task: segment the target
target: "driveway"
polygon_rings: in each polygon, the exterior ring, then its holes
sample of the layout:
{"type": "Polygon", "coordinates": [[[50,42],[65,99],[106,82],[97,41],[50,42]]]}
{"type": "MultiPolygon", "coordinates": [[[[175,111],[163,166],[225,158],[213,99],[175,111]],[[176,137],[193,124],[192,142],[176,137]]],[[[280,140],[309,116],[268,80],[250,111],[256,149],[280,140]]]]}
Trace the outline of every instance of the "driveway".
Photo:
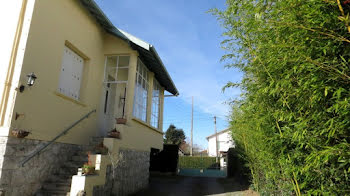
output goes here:
{"type": "Polygon", "coordinates": [[[198,196],[204,195],[233,196],[258,196],[258,194],[250,190],[246,187],[237,182],[233,179],[221,178],[193,177],[178,176],[160,175],[152,175],[150,179],[149,187],[133,195],[136,196],[143,196],[147,195],[154,196],[198,196]]]}

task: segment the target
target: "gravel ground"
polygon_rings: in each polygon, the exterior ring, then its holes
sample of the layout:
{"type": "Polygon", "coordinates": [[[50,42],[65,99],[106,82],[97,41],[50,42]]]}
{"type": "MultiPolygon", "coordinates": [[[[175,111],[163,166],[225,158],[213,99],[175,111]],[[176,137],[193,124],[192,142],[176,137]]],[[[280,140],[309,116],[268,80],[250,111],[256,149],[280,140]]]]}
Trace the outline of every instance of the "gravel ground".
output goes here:
{"type": "Polygon", "coordinates": [[[166,175],[151,175],[150,179],[149,187],[133,195],[136,196],[193,196],[209,195],[226,196],[259,196],[256,192],[249,190],[248,187],[241,184],[233,179],[221,178],[194,177],[175,176],[166,175]]]}

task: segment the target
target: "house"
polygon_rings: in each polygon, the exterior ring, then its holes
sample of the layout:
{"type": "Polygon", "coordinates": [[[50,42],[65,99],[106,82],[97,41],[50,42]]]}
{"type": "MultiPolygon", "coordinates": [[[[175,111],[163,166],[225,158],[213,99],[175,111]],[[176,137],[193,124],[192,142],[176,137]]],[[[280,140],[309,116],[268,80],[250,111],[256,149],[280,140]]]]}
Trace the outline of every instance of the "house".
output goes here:
{"type": "Polygon", "coordinates": [[[225,129],[209,136],[206,138],[208,141],[208,151],[207,151],[209,156],[216,157],[218,152],[218,157],[220,157],[220,165],[221,167],[225,167],[226,165],[226,158],[227,152],[229,148],[235,147],[234,142],[232,139],[230,131],[230,129],[225,129]]]}
{"type": "Polygon", "coordinates": [[[2,4],[2,25],[0,68],[0,195],[22,196],[39,194],[48,195],[64,195],[68,192],[75,196],[77,192],[84,191],[88,195],[127,195],[148,186],[150,150],[163,148],[163,114],[164,92],[166,91],[175,96],[179,94],[154,46],[134,36],[115,27],[96,4],[93,0],[12,0],[2,4]],[[88,162],[96,168],[95,175],[83,175],[80,169],[84,162],[88,162]],[[94,151],[95,146],[100,143],[108,148],[108,154],[100,154],[94,151]],[[114,128],[119,138],[106,137],[114,128]],[[86,154],[87,150],[92,152],[88,160],[86,154]]]}
{"type": "Polygon", "coordinates": [[[208,151],[207,150],[203,150],[200,152],[198,153],[202,155],[200,156],[208,156],[208,151]]]}
{"type": "Polygon", "coordinates": [[[186,156],[190,155],[189,151],[190,145],[186,143],[188,142],[184,141],[179,145],[179,153],[178,151],[179,156],[186,156]]]}

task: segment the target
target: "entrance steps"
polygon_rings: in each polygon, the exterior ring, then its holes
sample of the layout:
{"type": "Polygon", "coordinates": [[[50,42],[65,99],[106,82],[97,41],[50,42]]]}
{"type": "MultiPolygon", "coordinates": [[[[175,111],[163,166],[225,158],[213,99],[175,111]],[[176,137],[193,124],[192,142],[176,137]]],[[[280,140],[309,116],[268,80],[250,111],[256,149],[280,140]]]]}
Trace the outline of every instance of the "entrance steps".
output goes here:
{"type": "Polygon", "coordinates": [[[71,188],[72,176],[77,174],[79,168],[81,168],[84,164],[88,162],[88,155],[87,155],[89,151],[93,151],[96,145],[103,141],[103,138],[95,137],[90,139],[89,145],[83,148],[79,151],[75,152],[73,156],[69,158],[69,160],[64,163],[47,179],[43,183],[41,188],[36,192],[35,196],[69,196],[70,188],[71,188]]]}

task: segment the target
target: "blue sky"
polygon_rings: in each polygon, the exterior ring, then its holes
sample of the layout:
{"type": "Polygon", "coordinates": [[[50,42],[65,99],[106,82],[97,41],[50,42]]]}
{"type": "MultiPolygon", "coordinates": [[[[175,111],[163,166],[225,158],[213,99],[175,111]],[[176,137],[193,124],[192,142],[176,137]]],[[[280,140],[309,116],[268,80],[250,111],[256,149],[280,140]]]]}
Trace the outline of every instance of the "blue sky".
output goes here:
{"type": "Polygon", "coordinates": [[[218,131],[224,129],[228,126],[227,117],[230,108],[224,102],[231,98],[239,96],[240,92],[238,89],[232,89],[222,92],[222,88],[228,81],[239,82],[242,76],[237,70],[224,68],[224,63],[220,62],[220,58],[225,52],[220,47],[220,42],[224,39],[221,35],[223,30],[218,23],[215,17],[206,12],[212,8],[217,8],[222,9],[225,5],[225,0],[178,0],[174,1],[166,0],[150,0],[146,1],[142,0],[95,0],[115,26],[155,46],[167,69],[180,93],[180,97],[173,97],[165,98],[164,109],[164,132],[172,124],[184,130],[187,138],[190,138],[191,118],[191,97],[194,96],[194,143],[199,145],[203,148],[207,148],[207,142],[205,137],[214,133],[213,115],[218,116],[217,125],[218,131]]]}

